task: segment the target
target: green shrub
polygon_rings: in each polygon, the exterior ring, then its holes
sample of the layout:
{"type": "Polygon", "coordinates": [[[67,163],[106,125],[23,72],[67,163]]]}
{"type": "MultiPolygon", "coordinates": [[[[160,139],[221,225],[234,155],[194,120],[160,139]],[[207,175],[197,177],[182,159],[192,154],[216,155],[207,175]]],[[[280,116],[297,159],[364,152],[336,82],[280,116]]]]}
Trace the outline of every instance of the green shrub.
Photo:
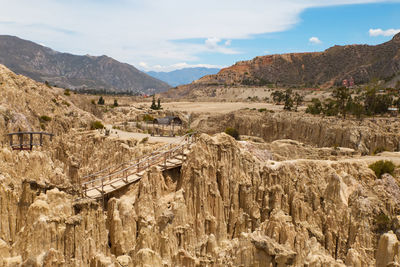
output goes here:
{"type": "Polygon", "coordinates": [[[382,175],[386,173],[393,175],[395,167],[395,165],[390,161],[385,161],[381,160],[369,165],[369,168],[373,170],[378,178],[381,178],[382,175]]]}
{"type": "Polygon", "coordinates": [[[38,119],[42,122],[50,122],[52,120],[51,117],[44,115],[43,115],[38,119]]]}
{"type": "Polygon", "coordinates": [[[92,121],[90,125],[90,129],[92,130],[99,129],[103,129],[104,127],[104,125],[99,121],[92,121]]]}
{"type": "Polygon", "coordinates": [[[65,101],[63,101],[62,104],[68,107],[70,106],[70,103],[65,101]]]}
{"type": "Polygon", "coordinates": [[[114,104],[113,105],[114,107],[118,107],[119,105],[116,98],[115,100],[114,98],[114,104]]]}
{"type": "Polygon", "coordinates": [[[240,140],[240,136],[238,130],[234,128],[228,127],[227,129],[226,127],[225,133],[231,136],[237,140],[240,140]]]}
{"type": "Polygon", "coordinates": [[[260,112],[264,112],[268,110],[265,108],[261,108],[257,110],[260,112]]]}
{"type": "Polygon", "coordinates": [[[47,80],[46,82],[45,80],[45,84],[48,88],[52,88],[52,87],[47,80]]]}
{"type": "Polygon", "coordinates": [[[96,105],[95,100],[93,98],[91,101],[91,104],[96,105]]]}
{"type": "Polygon", "coordinates": [[[312,102],[311,104],[307,106],[306,113],[311,113],[309,114],[317,115],[321,113],[322,111],[322,104],[320,100],[316,98],[313,98],[311,102],[312,102]]]}
{"type": "Polygon", "coordinates": [[[142,143],[147,143],[149,139],[149,137],[145,137],[139,142],[142,143]]]}
{"type": "Polygon", "coordinates": [[[379,147],[375,148],[375,150],[373,151],[373,155],[375,155],[385,151],[387,151],[387,149],[383,147],[379,147]]]}
{"type": "Polygon", "coordinates": [[[70,89],[67,89],[64,91],[64,95],[69,96],[70,96],[70,89]]]}
{"type": "Polygon", "coordinates": [[[149,114],[145,114],[143,117],[143,121],[153,121],[154,119],[154,117],[149,114]]]}

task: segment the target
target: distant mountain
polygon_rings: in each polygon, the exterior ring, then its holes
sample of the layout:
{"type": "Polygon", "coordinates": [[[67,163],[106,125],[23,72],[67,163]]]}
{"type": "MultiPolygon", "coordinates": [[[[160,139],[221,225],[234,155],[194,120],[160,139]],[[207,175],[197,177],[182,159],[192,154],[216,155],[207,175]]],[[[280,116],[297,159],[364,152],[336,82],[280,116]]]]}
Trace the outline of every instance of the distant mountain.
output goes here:
{"type": "Polygon", "coordinates": [[[353,78],[356,84],[366,84],[374,78],[384,80],[389,84],[394,81],[400,80],[400,32],[391,40],[382,44],[373,46],[367,45],[357,45],[335,46],[328,49],[322,52],[304,53],[296,53],[277,55],[260,56],[248,61],[241,61],[230,67],[222,69],[218,74],[206,76],[190,84],[181,86],[169,90],[165,95],[170,97],[185,96],[190,96],[194,92],[209,87],[238,85],[251,86],[265,86],[271,84],[283,87],[310,87],[319,86],[326,88],[336,85],[341,85],[343,80],[353,78]]]}
{"type": "Polygon", "coordinates": [[[215,74],[221,69],[215,68],[196,67],[194,68],[187,68],[176,70],[169,72],[160,72],[150,71],[146,73],[149,75],[165,82],[172,86],[176,86],[190,83],[206,75],[215,74]]]}
{"type": "Polygon", "coordinates": [[[66,53],[61,53],[27,40],[23,40],[17,37],[11,36],[0,35],[0,63],[5,65],[16,73],[24,75],[41,82],[47,81],[58,86],[73,89],[81,89],[102,90],[118,92],[135,91],[149,93],[164,91],[170,87],[167,83],[163,82],[140,71],[134,67],[128,64],[119,62],[107,56],[79,56],[66,53]]]}

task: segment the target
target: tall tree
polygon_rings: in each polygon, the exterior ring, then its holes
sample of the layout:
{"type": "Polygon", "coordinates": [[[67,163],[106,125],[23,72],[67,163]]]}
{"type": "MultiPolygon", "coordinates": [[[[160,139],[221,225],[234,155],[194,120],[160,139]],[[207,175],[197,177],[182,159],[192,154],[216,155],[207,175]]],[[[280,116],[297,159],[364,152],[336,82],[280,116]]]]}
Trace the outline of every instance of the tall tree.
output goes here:
{"type": "Polygon", "coordinates": [[[153,95],[152,103],[150,107],[151,109],[156,110],[157,110],[156,99],[155,101],[155,96],[153,95]]]}
{"type": "Polygon", "coordinates": [[[344,119],[346,118],[347,108],[348,104],[351,100],[351,95],[349,89],[345,87],[340,87],[333,90],[332,96],[336,102],[337,107],[339,112],[342,114],[344,119]]]}

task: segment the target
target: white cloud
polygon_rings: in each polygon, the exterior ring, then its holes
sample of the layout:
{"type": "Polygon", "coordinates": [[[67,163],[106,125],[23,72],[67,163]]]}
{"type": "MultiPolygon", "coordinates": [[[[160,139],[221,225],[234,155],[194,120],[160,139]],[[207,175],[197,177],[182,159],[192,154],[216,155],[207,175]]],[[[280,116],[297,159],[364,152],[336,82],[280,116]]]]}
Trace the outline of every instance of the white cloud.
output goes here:
{"type": "Polygon", "coordinates": [[[323,42],[317,37],[311,37],[310,39],[309,37],[309,42],[313,44],[320,44],[323,42]]]}
{"type": "Polygon", "coordinates": [[[374,37],[379,36],[393,36],[398,33],[400,32],[400,29],[391,29],[383,30],[379,28],[377,29],[370,29],[369,31],[369,35],[374,37]]]}
{"type": "Polygon", "coordinates": [[[249,38],[256,34],[279,32],[289,29],[299,22],[299,15],[307,8],[359,3],[382,2],[381,0],[266,0],[221,0],[217,1],[211,0],[196,1],[192,0],[116,0],[110,1],[80,0],[20,0],[16,1],[0,0],[0,34],[10,34],[39,43],[44,43],[55,50],[77,54],[108,55],[118,60],[136,65],[140,62],[146,62],[151,66],[159,65],[168,66],[178,62],[199,62],[199,55],[204,52],[219,54],[240,54],[239,48],[231,45],[231,40],[249,38]],[[191,39],[204,39],[203,43],[183,42],[191,39]]]}

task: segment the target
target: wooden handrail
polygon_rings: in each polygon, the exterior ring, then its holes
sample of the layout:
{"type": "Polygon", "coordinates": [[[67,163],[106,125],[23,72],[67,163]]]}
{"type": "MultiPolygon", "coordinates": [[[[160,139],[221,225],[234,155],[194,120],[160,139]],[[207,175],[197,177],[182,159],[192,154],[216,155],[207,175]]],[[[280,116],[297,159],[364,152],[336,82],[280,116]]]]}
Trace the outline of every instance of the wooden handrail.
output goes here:
{"type": "MultiPolygon", "coordinates": [[[[187,138],[195,134],[196,133],[188,133],[183,136],[178,140],[174,142],[167,144],[163,146],[148,154],[144,155],[143,155],[128,162],[125,162],[117,166],[115,169],[116,170],[120,167],[126,164],[130,164],[136,161],[139,161],[151,155],[162,151],[169,146],[171,146],[175,144],[179,144],[187,141],[186,138],[187,138]]],[[[116,166],[111,166],[104,169],[89,175],[87,175],[81,178],[81,181],[87,180],[87,178],[93,177],[98,175],[99,174],[103,173],[105,172],[116,166]]]]}
{"type": "MultiPolygon", "coordinates": [[[[169,146],[168,150],[159,149],[139,158],[129,162],[120,164],[118,166],[114,171],[108,174],[91,180],[86,182],[81,180],[81,186],[85,195],[87,196],[87,190],[91,190],[96,189],[104,195],[104,187],[106,186],[122,180],[128,182],[128,176],[139,173],[144,170],[152,166],[154,166],[173,158],[178,155],[183,153],[186,146],[190,145],[193,141],[193,137],[194,133],[191,133],[184,136],[177,142],[165,145],[161,148],[165,148],[169,146]],[[178,145],[171,147],[177,143],[178,145]],[[130,163],[135,162],[134,165],[130,163]]],[[[103,173],[107,170],[111,169],[113,167],[108,167],[108,168],[82,178],[86,180],[87,178],[94,177],[101,173],[103,173]]]]}

